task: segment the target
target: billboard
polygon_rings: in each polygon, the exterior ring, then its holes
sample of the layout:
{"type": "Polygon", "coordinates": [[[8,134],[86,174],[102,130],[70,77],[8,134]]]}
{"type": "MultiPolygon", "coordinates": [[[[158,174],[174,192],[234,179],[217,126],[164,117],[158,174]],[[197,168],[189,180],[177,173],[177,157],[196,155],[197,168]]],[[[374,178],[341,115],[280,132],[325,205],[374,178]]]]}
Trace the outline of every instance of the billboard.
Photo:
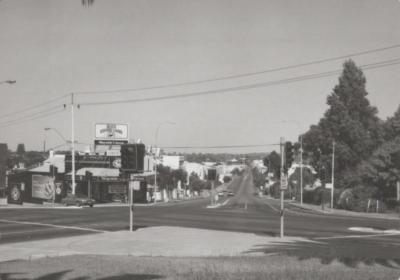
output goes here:
{"type": "Polygon", "coordinates": [[[54,178],[48,176],[38,175],[32,175],[32,197],[36,198],[47,199],[49,200],[54,198],[53,197],[55,189],[54,178]]]}
{"type": "Polygon", "coordinates": [[[114,140],[124,141],[128,142],[129,136],[128,124],[103,123],[97,123],[99,124],[95,124],[95,140],[111,141],[114,140]]]}

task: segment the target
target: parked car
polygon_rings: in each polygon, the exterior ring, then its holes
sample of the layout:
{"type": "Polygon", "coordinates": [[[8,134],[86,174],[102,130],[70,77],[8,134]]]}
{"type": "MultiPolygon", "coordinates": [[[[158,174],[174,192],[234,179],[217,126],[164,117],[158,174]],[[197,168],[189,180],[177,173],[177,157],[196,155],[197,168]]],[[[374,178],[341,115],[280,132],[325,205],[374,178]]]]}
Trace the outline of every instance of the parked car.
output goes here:
{"type": "Polygon", "coordinates": [[[87,205],[88,206],[93,207],[94,203],[95,205],[95,200],[91,199],[90,200],[87,196],[81,195],[76,195],[68,194],[66,197],[61,200],[61,203],[66,206],[72,205],[81,206],[87,205]]]}
{"type": "Polygon", "coordinates": [[[234,192],[230,191],[229,191],[227,195],[230,196],[234,196],[236,194],[234,192]]]}

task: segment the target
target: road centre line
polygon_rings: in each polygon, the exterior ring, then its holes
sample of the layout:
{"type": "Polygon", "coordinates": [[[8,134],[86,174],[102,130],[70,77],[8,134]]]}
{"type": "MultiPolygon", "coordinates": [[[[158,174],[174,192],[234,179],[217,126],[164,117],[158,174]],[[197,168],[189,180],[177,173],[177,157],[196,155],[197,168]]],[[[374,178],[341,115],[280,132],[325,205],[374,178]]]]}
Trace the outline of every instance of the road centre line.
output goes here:
{"type": "Polygon", "coordinates": [[[9,223],[20,224],[27,225],[31,225],[44,226],[57,228],[68,229],[84,231],[88,231],[102,233],[109,232],[107,231],[81,227],[69,226],[64,226],[51,224],[41,223],[32,222],[20,221],[8,220],[4,219],[0,219],[0,222],[9,223]]]}

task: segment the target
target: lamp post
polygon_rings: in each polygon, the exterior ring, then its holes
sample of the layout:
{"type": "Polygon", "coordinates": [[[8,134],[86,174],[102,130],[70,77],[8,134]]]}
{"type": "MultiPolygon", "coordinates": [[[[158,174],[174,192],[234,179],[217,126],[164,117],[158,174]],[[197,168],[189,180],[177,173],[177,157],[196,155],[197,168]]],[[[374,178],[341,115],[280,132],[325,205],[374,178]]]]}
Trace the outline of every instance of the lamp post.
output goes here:
{"type": "Polygon", "coordinates": [[[69,141],[65,139],[65,138],[56,128],[50,127],[45,127],[44,130],[46,131],[53,130],[65,143],[69,143],[69,141]]]}
{"type": "MultiPolygon", "coordinates": [[[[154,153],[154,157],[155,165],[154,163],[155,168],[154,181],[154,203],[156,203],[157,182],[157,159],[156,152],[154,153]]],[[[175,125],[176,124],[175,122],[167,121],[165,122],[159,123],[156,130],[155,134],[155,138],[154,143],[156,151],[157,149],[157,143],[159,130],[161,126],[167,124],[171,125],[175,125]]]]}
{"type": "Polygon", "coordinates": [[[295,120],[285,120],[284,123],[294,123],[298,126],[299,130],[300,137],[300,204],[303,205],[303,134],[300,134],[301,132],[301,123],[295,120]]]}

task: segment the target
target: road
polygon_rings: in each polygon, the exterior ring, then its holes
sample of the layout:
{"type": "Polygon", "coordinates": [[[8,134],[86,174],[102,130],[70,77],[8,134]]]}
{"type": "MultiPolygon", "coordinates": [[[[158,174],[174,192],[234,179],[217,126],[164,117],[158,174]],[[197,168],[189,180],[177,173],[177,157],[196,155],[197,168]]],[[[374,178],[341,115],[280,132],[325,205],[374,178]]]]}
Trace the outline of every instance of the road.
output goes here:
{"type": "MultiPolygon", "coordinates": [[[[319,257],[327,262],[333,259],[340,259],[345,262],[353,263],[372,259],[376,262],[396,262],[400,265],[400,235],[369,234],[360,232],[349,231],[349,227],[370,227],[380,229],[399,229],[399,221],[358,217],[327,215],[303,211],[287,206],[285,213],[285,235],[305,237],[316,242],[298,243],[279,247],[278,251],[304,258],[319,257]]],[[[210,199],[202,199],[152,206],[135,207],[134,224],[136,228],[164,225],[254,233],[264,235],[279,236],[280,221],[279,210],[280,201],[262,198],[255,195],[256,190],[253,185],[251,172],[246,171],[243,175],[234,177],[227,190],[234,191],[235,196],[229,197],[225,204],[218,208],[211,209],[206,207],[210,204],[210,199]]],[[[128,207],[95,207],[91,208],[69,209],[0,209],[0,244],[32,240],[87,234],[94,234],[104,231],[115,231],[128,229],[129,216],[128,207]]],[[[278,248],[265,248],[261,246],[255,250],[267,253],[275,252],[278,248]]]]}

